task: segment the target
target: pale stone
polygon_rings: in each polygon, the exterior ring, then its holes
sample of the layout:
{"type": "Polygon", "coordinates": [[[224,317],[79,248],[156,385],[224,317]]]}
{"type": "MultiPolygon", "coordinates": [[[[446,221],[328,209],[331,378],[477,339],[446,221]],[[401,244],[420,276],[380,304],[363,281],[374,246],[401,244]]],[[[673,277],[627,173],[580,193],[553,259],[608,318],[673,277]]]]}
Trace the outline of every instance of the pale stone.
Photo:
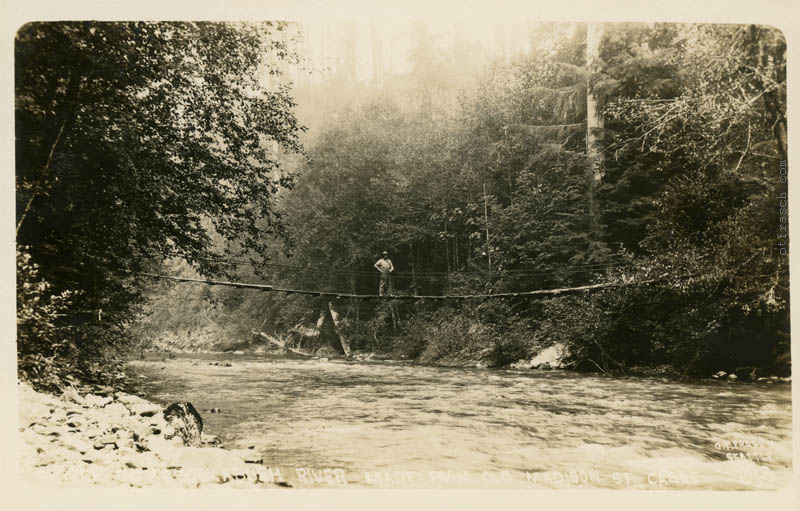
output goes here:
{"type": "Polygon", "coordinates": [[[238,456],[246,463],[263,463],[263,459],[259,452],[254,450],[246,449],[234,449],[229,451],[238,456]]]}
{"type": "Polygon", "coordinates": [[[132,438],[137,441],[142,439],[151,434],[151,430],[147,425],[140,421],[133,421],[129,428],[132,438]]]}
{"type": "Polygon", "coordinates": [[[119,457],[123,457],[127,455],[135,455],[139,453],[135,448],[127,446],[121,446],[115,451],[113,451],[114,454],[119,457]]]}
{"type": "Polygon", "coordinates": [[[110,403],[102,409],[107,413],[109,418],[113,418],[126,417],[130,416],[130,412],[127,407],[121,403],[110,403]]]}
{"type": "Polygon", "coordinates": [[[513,369],[523,370],[524,369],[532,369],[531,362],[523,359],[513,363],[509,366],[513,369]]]}
{"type": "Polygon", "coordinates": [[[95,439],[93,445],[95,449],[102,449],[107,446],[111,446],[111,448],[116,449],[117,447],[117,440],[114,436],[110,435],[105,435],[95,439]]]}
{"type": "Polygon", "coordinates": [[[79,405],[86,405],[83,397],[79,395],[77,391],[73,389],[68,389],[63,392],[62,397],[65,401],[75,403],[79,405]]]}
{"type": "Polygon", "coordinates": [[[39,435],[31,431],[26,431],[21,435],[24,442],[22,445],[28,446],[31,449],[36,452],[45,452],[53,447],[53,442],[50,441],[56,439],[53,437],[39,435]]]}
{"type": "Polygon", "coordinates": [[[89,451],[82,455],[81,460],[85,462],[94,464],[102,466],[107,466],[109,462],[112,457],[107,455],[101,451],[93,450],[95,451],[89,451]]]}
{"type": "Polygon", "coordinates": [[[94,427],[94,428],[87,429],[84,433],[85,437],[89,439],[94,439],[103,435],[104,431],[99,428],[94,427]]]}
{"type": "Polygon", "coordinates": [[[151,417],[147,423],[151,430],[158,430],[157,434],[161,434],[168,425],[168,423],[162,414],[156,414],[155,416],[151,417]]]}
{"type": "Polygon", "coordinates": [[[218,436],[204,433],[202,433],[201,436],[201,443],[205,445],[216,445],[220,443],[220,440],[218,436]]]}
{"type": "Polygon", "coordinates": [[[48,422],[55,422],[64,423],[69,419],[64,409],[59,408],[54,411],[47,419],[48,422]]]}
{"type": "Polygon", "coordinates": [[[65,435],[59,438],[59,443],[65,446],[70,449],[74,450],[81,453],[84,453],[92,449],[91,445],[74,435],[65,435]]]}
{"type": "Polygon", "coordinates": [[[50,424],[38,424],[38,423],[33,426],[30,429],[34,432],[40,435],[45,435],[50,436],[59,437],[69,434],[69,429],[65,426],[54,423],[50,424]]]}
{"type": "Polygon", "coordinates": [[[151,435],[144,439],[143,443],[145,444],[148,450],[160,456],[169,456],[175,448],[175,445],[161,436],[151,435]]]}
{"type": "Polygon", "coordinates": [[[45,450],[36,457],[36,461],[34,466],[43,466],[67,462],[77,462],[80,458],[81,454],[75,451],[59,445],[60,446],[52,446],[45,450]]]}
{"type": "Polygon", "coordinates": [[[156,415],[162,411],[162,406],[153,403],[145,402],[143,403],[130,404],[126,406],[136,415],[139,415],[144,417],[148,417],[156,415]]]}
{"type": "Polygon", "coordinates": [[[28,399],[23,400],[21,399],[18,404],[18,419],[20,425],[28,426],[30,424],[41,418],[49,415],[49,407],[41,403],[34,400],[28,399]]]}
{"type": "Polygon", "coordinates": [[[132,406],[146,404],[152,404],[148,401],[140,397],[131,394],[123,393],[118,393],[115,400],[129,407],[132,406]]]}
{"type": "Polygon", "coordinates": [[[84,397],[84,405],[95,408],[102,408],[106,406],[113,401],[111,397],[107,396],[106,397],[89,394],[84,397]]]}
{"type": "Polygon", "coordinates": [[[115,436],[117,440],[116,441],[118,447],[127,447],[135,450],[135,444],[133,434],[129,431],[125,429],[121,429],[116,432],[115,436]]]}
{"type": "Polygon", "coordinates": [[[134,455],[126,455],[120,459],[121,463],[129,468],[138,469],[163,466],[163,462],[153,453],[139,453],[134,455]]]}
{"type": "Polygon", "coordinates": [[[85,424],[82,420],[76,418],[72,418],[67,422],[67,426],[78,429],[82,428],[85,424]]]}

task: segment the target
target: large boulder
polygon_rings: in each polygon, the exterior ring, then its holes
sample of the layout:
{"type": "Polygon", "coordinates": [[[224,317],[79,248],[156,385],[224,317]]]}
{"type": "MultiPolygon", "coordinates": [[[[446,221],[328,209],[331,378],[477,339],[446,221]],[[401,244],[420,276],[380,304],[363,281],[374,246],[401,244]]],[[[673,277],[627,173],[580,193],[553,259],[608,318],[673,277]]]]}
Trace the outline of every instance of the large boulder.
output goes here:
{"type": "Polygon", "coordinates": [[[166,421],[174,430],[174,435],[179,436],[183,441],[185,445],[192,446],[200,446],[201,442],[203,425],[202,418],[190,402],[178,402],[170,405],[163,411],[163,416],[166,421]]]}
{"type": "Polygon", "coordinates": [[[560,344],[556,344],[542,350],[531,360],[521,360],[511,364],[511,368],[516,369],[560,369],[564,368],[564,361],[568,355],[568,351],[565,345],[560,344]]]}
{"type": "Polygon", "coordinates": [[[567,355],[567,350],[565,346],[560,344],[556,344],[541,351],[537,356],[532,359],[530,364],[533,369],[560,369],[564,367],[564,362],[563,362],[567,355]]]}

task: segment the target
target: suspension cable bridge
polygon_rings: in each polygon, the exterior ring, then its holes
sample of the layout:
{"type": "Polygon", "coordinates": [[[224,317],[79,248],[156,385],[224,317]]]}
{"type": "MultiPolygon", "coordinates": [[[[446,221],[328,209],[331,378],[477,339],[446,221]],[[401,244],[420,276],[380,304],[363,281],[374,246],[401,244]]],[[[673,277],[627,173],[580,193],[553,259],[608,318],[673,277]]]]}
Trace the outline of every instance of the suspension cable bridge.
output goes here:
{"type": "Polygon", "coordinates": [[[143,272],[137,274],[151,278],[190,283],[200,283],[215,286],[224,286],[245,289],[255,289],[261,291],[314,296],[321,297],[347,298],[365,300],[459,300],[478,299],[511,298],[533,296],[548,296],[591,291],[599,289],[626,286],[634,283],[641,284],[653,282],[661,279],[652,279],[641,281],[616,281],[562,288],[532,290],[528,291],[474,294],[442,295],[394,294],[381,295],[377,294],[362,294],[331,291],[291,289],[265,284],[260,284],[179,277],[143,272]]]}

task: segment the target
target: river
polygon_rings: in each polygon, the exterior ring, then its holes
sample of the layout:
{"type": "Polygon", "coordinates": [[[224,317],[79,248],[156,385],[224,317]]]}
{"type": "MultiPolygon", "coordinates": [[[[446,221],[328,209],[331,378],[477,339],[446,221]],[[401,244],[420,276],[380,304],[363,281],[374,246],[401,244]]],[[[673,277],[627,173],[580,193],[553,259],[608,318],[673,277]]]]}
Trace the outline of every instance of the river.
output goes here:
{"type": "Polygon", "coordinates": [[[782,488],[788,483],[792,470],[790,385],[745,384],[720,381],[677,382],[658,378],[592,376],[562,371],[521,371],[428,367],[401,363],[359,363],[337,360],[304,360],[257,355],[182,355],[170,360],[148,360],[131,363],[133,371],[144,376],[142,390],[156,402],[190,401],[203,416],[204,432],[218,435],[226,447],[252,448],[261,453],[277,479],[296,487],[439,488],[589,488],[699,490],[757,490],[782,488]]]}

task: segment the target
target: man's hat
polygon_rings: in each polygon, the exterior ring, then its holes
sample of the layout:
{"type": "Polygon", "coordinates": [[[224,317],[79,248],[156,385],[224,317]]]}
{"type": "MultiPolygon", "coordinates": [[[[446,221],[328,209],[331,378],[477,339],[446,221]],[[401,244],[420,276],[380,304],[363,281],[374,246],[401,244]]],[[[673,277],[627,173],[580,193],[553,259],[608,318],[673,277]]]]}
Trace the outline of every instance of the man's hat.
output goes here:
{"type": "Polygon", "coordinates": [[[382,254],[387,255],[388,255],[388,251],[383,251],[382,254]]]}

